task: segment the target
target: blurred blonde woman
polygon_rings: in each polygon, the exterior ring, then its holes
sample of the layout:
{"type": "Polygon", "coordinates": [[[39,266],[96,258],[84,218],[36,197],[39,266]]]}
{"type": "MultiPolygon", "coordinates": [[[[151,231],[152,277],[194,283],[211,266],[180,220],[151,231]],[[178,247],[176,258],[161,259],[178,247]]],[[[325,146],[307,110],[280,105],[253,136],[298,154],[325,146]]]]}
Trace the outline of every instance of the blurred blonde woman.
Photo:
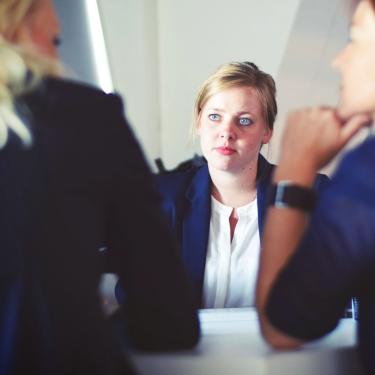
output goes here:
{"type": "Polygon", "coordinates": [[[101,266],[98,254],[98,248],[106,247],[109,261],[120,277],[120,282],[127,294],[127,304],[117,313],[129,336],[127,341],[139,348],[154,350],[188,348],[196,343],[199,331],[195,309],[177,252],[159,218],[157,195],[152,189],[151,177],[140,149],[124,118],[121,100],[116,95],[107,95],[98,90],[57,78],[61,73],[56,46],[59,40],[59,23],[51,0],[0,0],[0,194],[0,374],[129,374],[133,372],[108,324],[104,320],[98,293],[101,266]],[[156,242],[160,247],[158,251],[153,251],[156,242]]]}
{"type": "MultiPolygon", "coordinates": [[[[44,15],[39,11],[39,19],[35,19],[34,23],[31,27],[35,30],[39,22],[47,23],[50,32],[56,35],[55,39],[50,41],[44,40],[34,45],[32,35],[22,27],[22,22],[29,9],[33,12],[36,7],[33,0],[17,1],[9,1],[5,0],[0,3],[0,119],[0,148],[6,144],[8,137],[8,130],[11,129],[22,141],[26,145],[31,145],[31,136],[30,132],[14,111],[14,101],[15,97],[30,89],[37,84],[38,80],[44,75],[57,76],[62,74],[62,68],[56,59],[56,44],[58,40],[59,23],[56,17],[48,17],[51,10],[45,6],[44,15]]],[[[42,35],[36,38],[42,39],[42,35]]]]}
{"type": "MultiPolygon", "coordinates": [[[[199,136],[202,153],[208,164],[183,172],[172,173],[158,176],[157,181],[162,197],[163,209],[180,244],[182,257],[195,293],[196,305],[202,308],[250,307],[255,305],[255,286],[261,242],[262,226],[265,208],[265,194],[270,182],[273,167],[260,153],[262,146],[270,141],[277,111],[275,82],[272,77],[250,62],[234,62],[223,65],[204,82],[197,95],[194,110],[193,132],[199,136]]],[[[324,176],[318,176],[315,188],[320,189],[328,179],[324,176]]]]}

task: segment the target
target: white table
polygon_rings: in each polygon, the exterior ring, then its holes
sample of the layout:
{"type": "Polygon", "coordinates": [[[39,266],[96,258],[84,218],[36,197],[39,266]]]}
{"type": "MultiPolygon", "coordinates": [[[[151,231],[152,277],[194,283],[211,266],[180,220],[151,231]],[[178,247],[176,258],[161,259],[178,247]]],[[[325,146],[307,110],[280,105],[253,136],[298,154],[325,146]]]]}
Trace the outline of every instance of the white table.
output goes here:
{"type": "Polygon", "coordinates": [[[200,316],[202,331],[202,338],[195,350],[178,352],[157,354],[133,353],[132,358],[140,374],[149,375],[186,375],[203,374],[224,375],[249,374],[256,375],[281,374],[320,375],[358,375],[362,374],[357,353],[355,336],[356,322],[351,319],[343,319],[336,330],[324,338],[303,346],[300,350],[286,352],[276,351],[269,348],[260,336],[258,320],[255,311],[251,309],[227,309],[223,310],[201,310],[200,316]]]}

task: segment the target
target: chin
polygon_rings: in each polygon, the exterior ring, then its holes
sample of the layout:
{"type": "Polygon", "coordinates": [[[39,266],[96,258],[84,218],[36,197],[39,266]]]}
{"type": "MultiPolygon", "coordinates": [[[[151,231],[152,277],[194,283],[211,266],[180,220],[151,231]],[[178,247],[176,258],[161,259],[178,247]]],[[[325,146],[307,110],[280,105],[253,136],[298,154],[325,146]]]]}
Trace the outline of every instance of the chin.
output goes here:
{"type": "Polygon", "coordinates": [[[362,100],[360,103],[359,100],[356,104],[355,99],[353,100],[342,100],[339,104],[337,110],[339,117],[345,121],[352,117],[353,116],[361,114],[374,114],[375,112],[375,101],[374,103],[367,101],[367,103],[362,100]]]}
{"type": "Polygon", "coordinates": [[[337,113],[342,120],[345,121],[349,119],[352,115],[352,112],[347,110],[347,108],[339,106],[337,109],[337,113]]]}
{"type": "Polygon", "coordinates": [[[212,160],[208,160],[208,164],[211,169],[213,169],[223,171],[231,171],[232,167],[233,168],[232,164],[229,160],[225,161],[212,160]]]}
{"type": "Polygon", "coordinates": [[[230,165],[227,163],[212,163],[211,165],[217,170],[226,171],[230,171],[232,169],[230,165]]]}
{"type": "Polygon", "coordinates": [[[347,103],[343,102],[341,103],[340,103],[337,109],[337,112],[340,118],[344,121],[346,121],[353,116],[357,114],[360,114],[365,112],[363,108],[356,107],[356,106],[352,104],[350,105],[347,103]]]}

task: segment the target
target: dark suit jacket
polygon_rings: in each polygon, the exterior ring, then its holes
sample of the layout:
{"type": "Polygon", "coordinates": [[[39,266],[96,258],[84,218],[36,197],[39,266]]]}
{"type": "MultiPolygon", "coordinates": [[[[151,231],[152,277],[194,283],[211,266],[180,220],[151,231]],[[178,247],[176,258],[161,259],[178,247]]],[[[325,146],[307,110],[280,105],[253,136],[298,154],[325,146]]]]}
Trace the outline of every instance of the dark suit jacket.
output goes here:
{"type": "MultiPolygon", "coordinates": [[[[198,168],[194,168],[186,172],[169,173],[155,176],[162,198],[162,208],[179,243],[183,260],[195,293],[195,299],[197,306],[202,306],[202,295],[206,255],[208,241],[211,209],[211,181],[207,165],[198,168]]],[[[266,205],[266,192],[271,180],[272,171],[274,167],[261,154],[258,159],[257,188],[258,222],[260,235],[262,234],[266,205]]],[[[318,175],[315,184],[315,189],[319,190],[329,181],[325,175],[318,175]]]]}
{"type": "Polygon", "coordinates": [[[117,271],[128,298],[126,306],[127,326],[131,341],[137,348],[155,350],[189,348],[196,343],[199,332],[198,323],[193,301],[177,249],[160,219],[158,208],[159,198],[153,187],[152,179],[139,147],[124,118],[121,100],[117,96],[105,94],[94,89],[60,80],[47,79],[32,93],[17,100],[18,111],[30,126],[34,141],[32,148],[24,148],[18,138],[12,134],[5,148],[0,150],[0,354],[0,374],[120,374],[133,372],[124,362],[125,356],[103,315],[98,290],[102,267],[97,250],[106,245],[110,266],[117,271]]]}

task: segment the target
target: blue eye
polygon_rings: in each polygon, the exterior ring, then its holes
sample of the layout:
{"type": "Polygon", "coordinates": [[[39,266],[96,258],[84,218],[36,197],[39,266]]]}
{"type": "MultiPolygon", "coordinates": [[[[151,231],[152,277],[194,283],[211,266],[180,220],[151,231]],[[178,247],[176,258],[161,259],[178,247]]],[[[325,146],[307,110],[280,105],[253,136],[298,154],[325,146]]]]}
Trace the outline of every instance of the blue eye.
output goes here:
{"type": "Polygon", "coordinates": [[[243,126],[248,126],[253,124],[253,122],[250,118],[244,117],[243,117],[239,119],[239,124],[243,126]]]}
{"type": "Polygon", "coordinates": [[[208,117],[210,120],[215,121],[219,121],[220,117],[220,115],[213,113],[215,114],[209,114],[208,117]]]}

